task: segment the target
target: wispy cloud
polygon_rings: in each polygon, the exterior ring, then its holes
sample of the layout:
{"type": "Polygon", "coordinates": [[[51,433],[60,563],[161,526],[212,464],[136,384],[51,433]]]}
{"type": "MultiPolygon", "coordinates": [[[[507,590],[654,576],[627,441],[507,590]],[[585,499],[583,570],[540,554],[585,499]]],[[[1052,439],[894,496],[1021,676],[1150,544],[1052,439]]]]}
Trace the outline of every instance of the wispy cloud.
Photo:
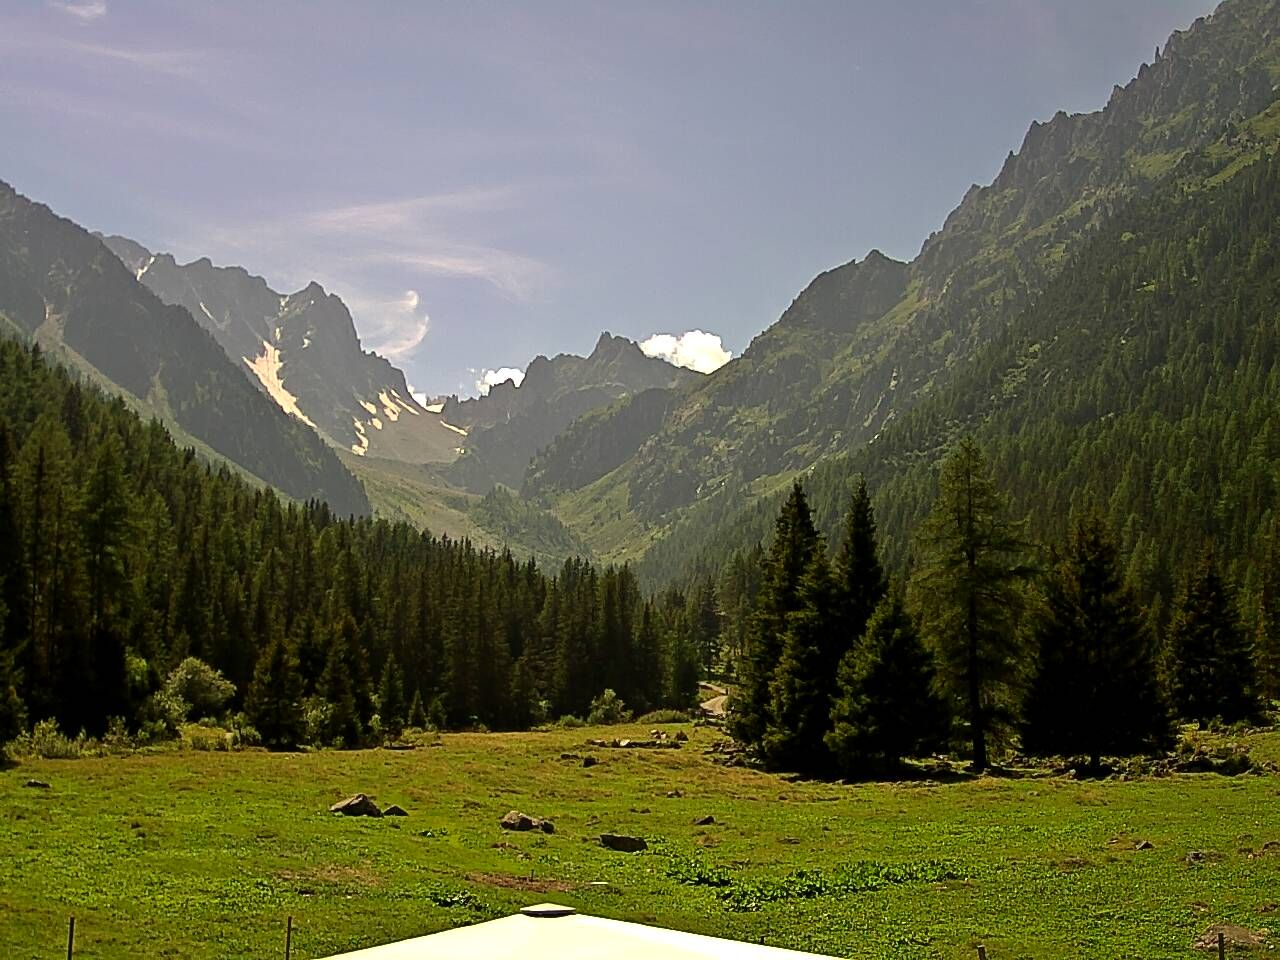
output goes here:
{"type": "Polygon", "coordinates": [[[107,14],[107,5],[105,0],[49,0],[49,5],[56,9],[73,17],[82,23],[89,23],[102,18],[107,14]]]}
{"type": "Polygon", "coordinates": [[[340,294],[347,303],[364,336],[373,342],[370,350],[394,360],[410,356],[423,341],[430,327],[430,316],[421,308],[421,299],[418,291],[410,289],[397,298],[381,299],[347,291],[340,294]]]}
{"type": "Polygon", "coordinates": [[[80,56],[111,61],[131,67],[141,71],[175,77],[189,77],[201,72],[206,55],[202,50],[142,50],[110,45],[66,41],[61,44],[68,52],[80,56]]]}
{"type": "Polygon", "coordinates": [[[654,334],[640,344],[641,350],[648,356],[662,358],[676,366],[691,369],[708,375],[732,359],[732,353],[724,348],[720,336],[700,330],[693,330],[680,334],[654,334]]]}

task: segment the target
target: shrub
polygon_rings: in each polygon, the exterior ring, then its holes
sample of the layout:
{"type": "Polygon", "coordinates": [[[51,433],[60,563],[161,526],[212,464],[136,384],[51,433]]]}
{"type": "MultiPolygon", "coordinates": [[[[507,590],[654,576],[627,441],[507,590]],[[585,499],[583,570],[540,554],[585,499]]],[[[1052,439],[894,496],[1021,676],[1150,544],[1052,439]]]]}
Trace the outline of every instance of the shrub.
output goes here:
{"type": "Polygon", "coordinates": [[[554,725],[558,728],[565,729],[574,729],[582,727],[587,724],[583,719],[572,714],[567,714],[557,719],[554,725]]]}
{"type": "Polygon", "coordinates": [[[592,701],[587,720],[588,725],[611,725],[625,722],[630,719],[631,715],[625,708],[625,704],[612,689],[606,688],[601,694],[592,701]]]}
{"type": "Polygon", "coordinates": [[[217,715],[235,693],[235,685],[229,681],[217,670],[195,657],[187,657],[171,672],[164,685],[163,692],[168,700],[184,702],[189,705],[188,715],[196,719],[217,715]]]}
{"type": "Polygon", "coordinates": [[[691,716],[685,711],[670,709],[658,709],[645,714],[636,719],[637,723],[649,725],[674,724],[691,722],[691,716]]]}
{"type": "Polygon", "coordinates": [[[232,735],[224,729],[198,724],[187,724],[182,730],[182,738],[184,745],[193,750],[217,752],[230,750],[232,735]]]}
{"type": "Polygon", "coordinates": [[[26,757],[45,759],[75,759],[83,756],[90,747],[96,747],[96,743],[89,742],[83,731],[74,739],[66,736],[60,731],[56,720],[51,718],[36,722],[31,731],[21,734],[8,745],[8,753],[15,759],[26,757]]]}

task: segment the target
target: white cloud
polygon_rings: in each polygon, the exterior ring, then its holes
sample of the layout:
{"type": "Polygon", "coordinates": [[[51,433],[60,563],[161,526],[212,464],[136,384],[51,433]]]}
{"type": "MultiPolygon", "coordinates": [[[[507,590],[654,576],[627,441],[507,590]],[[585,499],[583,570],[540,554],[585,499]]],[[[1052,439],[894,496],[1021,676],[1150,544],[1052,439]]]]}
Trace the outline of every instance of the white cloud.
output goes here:
{"type": "Polygon", "coordinates": [[[51,6],[74,17],[84,23],[90,22],[104,17],[107,12],[107,5],[105,0],[50,0],[51,6]]]}
{"type": "Polygon", "coordinates": [[[388,358],[397,359],[410,355],[423,341],[430,327],[430,316],[420,309],[421,299],[417,291],[410,289],[398,297],[390,299],[370,297],[349,293],[341,294],[351,308],[353,316],[362,334],[375,341],[372,350],[388,358]]]}
{"type": "Polygon", "coordinates": [[[654,334],[639,344],[641,349],[647,356],[661,358],[676,366],[691,369],[708,375],[732,359],[732,353],[724,348],[720,336],[699,330],[694,330],[679,334],[654,334]]]}
{"type": "Polygon", "coordinates": [[[492,387],[509,380],[519,387],[524,378],[524,371],[518,368],[510,367],[503,367],[496,369],[487,369],[483,371],[475,382],[475,388],[480,395],[488,395],[492,387]]]}

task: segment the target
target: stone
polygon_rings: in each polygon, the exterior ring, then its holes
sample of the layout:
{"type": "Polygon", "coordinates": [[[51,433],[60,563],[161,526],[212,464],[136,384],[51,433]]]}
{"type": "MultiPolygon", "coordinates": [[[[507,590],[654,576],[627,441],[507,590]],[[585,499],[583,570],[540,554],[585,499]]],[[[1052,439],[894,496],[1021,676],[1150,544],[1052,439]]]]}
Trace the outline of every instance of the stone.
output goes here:
{"type": "Polygon", "coordinates": [[[681,743],[688,742],[689,738],[687,734],[682,730],[676,732],[674,740],[681,743]]]}
{"type": "Polygon", "coordinates": [[[555,827],[552,821],[544,819],[538,821],[538,829],[547,834],[555,834],[555,827]]]}
{"type": "Polygon", "coordinates": [[[714,825],[716,821],[713,815],[706,815],[695,820],[693,824],[700,826],[714,825]]]}
{"type": "Polygon", "coordinates": [[[600,835],[601,845],[608,849],[620,852],[632,853],[647,850],[647,843],[642,837],[605,833],[600,835]]]}
{"type": "Polygon", "coordinates": [[[50,789],[50,784],[46,782],[35,779],[30,779],[25,782],[24,787],[38,789],[50,789]]]}
{"type": "Polygon", "coordinates": [[[1135,846],[1135,850],[1142,851],[1154,849],[1154,844],[1147,840],[1141,840],[1135,846]]]}
{"type": "Polygon", "coordinates": [[[382,811],[382,815],[386,817],[407,817],[408,813],[400,806],[393,804],[382,811]]]}
{"type": "Polygon", "coordinates": [[[582,767],[587,768],[593,767],[599,763],[599,759],[591,755],[584,756],[581,763],[582,767]]]}
{"type": "Polygon", "coordinates": [[[519,811],[511,810],[499,821],[502,829],[521,832],[533,830],[537,823],[535,819],[519,811]]]}
{"type": "Polygon", "coordinates": [[[329,809],[331,813],[338,813],[348,816],[382,817],[382,812],[372,800],[364,794],[360,793],[332,805],[329,809]]]}
{"type": "Polygon", "coordinates": [[[666,798],[671,799],[684,797],[683,796],[682,792],[679,790],[672,790],[665,794],[666,798]]]}

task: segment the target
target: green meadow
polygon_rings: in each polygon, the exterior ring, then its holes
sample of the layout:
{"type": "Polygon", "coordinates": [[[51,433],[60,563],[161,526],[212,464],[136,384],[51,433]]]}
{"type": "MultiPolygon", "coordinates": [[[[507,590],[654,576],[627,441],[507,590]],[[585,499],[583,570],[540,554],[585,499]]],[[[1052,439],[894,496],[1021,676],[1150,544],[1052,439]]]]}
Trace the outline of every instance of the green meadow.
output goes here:
{"type": "MultiPolygon", "coordinates": [[[[1190,957],[1195,940],[1216,923],[1280,933],[1280,777],[1201,774],[1083,781],[1036,771],[971,779],[851,785],[805,782],[713,763],[705,751],[721,734],[685,725],[692,739],[681,749],[602,749],[587,745],[588,738],[646,736],[642,727],[504,734],[450,734],[417,749],[283,754],[178,750],[99,758],[24,761],[0,772],[0,957],[26,958],[65,956],[67,916],[75,914],[77,959],[283,957],[286,917],[294,917],[293,956],[305,960],[501,916],[529,903],[554,900],[594,914],[848,957],[973,957],[980,943],[991,957],[1190,957]],[[328,814],[328,805],[356,791],[408,809],[408,818],[358,819],[328,814]],[[498,821],[511,808],[554,821],[555,834],[503,832],[498,821]],[[597,842],[601,831],[643,835],[650,849],[637,854],[612,853],[597,842]],[[566,754],[599,758],[590,768],[566,754]]],[[[1254,759],[1280,760],[1280,733],[1252,736],[1254,759]]],[[[1278,937],[1253,952],[1271,956],[1278,937]]]]}

